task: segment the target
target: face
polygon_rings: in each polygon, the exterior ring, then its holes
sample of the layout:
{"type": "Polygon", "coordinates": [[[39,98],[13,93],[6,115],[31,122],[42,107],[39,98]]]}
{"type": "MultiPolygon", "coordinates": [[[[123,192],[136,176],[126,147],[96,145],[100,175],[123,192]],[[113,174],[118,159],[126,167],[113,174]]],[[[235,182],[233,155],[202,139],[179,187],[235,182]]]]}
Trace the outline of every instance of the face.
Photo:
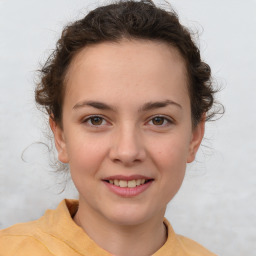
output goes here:
{"type": "Polygon", "coordinates": [[[134,40],[116,43],[103,43],[85,48],[74,58],[68,71],[66,79],[66,88],[63,109],[63,124],[62,129],[51,120],[51,126],[55,136],[55,141],[59,154],[59,160],[70,165],[71,176],[80,195],[80,206],[88,212],[100,216],[111,223],[130,225],[141,223],[164,214],[167,203],[172,199],[179,189],[183,180],[187,162],[193,161],[204,132],[204,126],[202,122],[192,130],[190,102],[187,86],[187,80],[185,64],[177,50],[163,43],[134,40]]]}

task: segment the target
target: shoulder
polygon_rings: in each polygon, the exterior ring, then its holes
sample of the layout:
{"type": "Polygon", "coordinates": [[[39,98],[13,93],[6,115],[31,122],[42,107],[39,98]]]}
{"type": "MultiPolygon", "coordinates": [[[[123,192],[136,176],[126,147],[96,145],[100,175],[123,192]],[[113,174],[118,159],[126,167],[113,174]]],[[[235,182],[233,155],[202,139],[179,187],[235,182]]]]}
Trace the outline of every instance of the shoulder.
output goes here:
{"type": "Polygon", "coordinates": [[[184,251],[185,253],[186,251],[187,255],[194,256],[215,256],[217,255],[211,252],[207,249],[198,243],[193,240],[188,238],[181,235],[176,235],[176,237],[180,245],[184,251]]]}
{"type": "Polygon", "coordinates": [[[0,230],[0,255],[11,256],[13,255],[18,256],[32,255],[39,256],[43,255],[48,256],[52,256],[48,249],[42,244],[38,238],[40,237],[40,232],[37,227],[37,220],[32,222],[17,224],[6,229],[0,230]]]}
{"type": "Polygon", "coordinates": [[[174,231],[171,225],[168,221],[169,220],[165,219],[164,222],[167,228],[168,233],[168,237],[166,242],[164,245],[154,256],[166,255],[185,256],[217,256],[214,254],[198,243],[188,238],[181,235],[177,235],[174,231]]]}
{"type": "Polygon", "coordinates": [[[80,229],[74,224],[71,217],[78,207],[78,202],[75,200],[63,200],[55,210],[47,210],[43,216],[37,220],[25,223],[16,224],[6,229],[0,230],[0,256],[26,256],[30,255],[37,256],[70,255],[81,255],[77,252],[75,252],[72,246],[75,238],[76,240],[78,232],[81,233],[80,229]]]}

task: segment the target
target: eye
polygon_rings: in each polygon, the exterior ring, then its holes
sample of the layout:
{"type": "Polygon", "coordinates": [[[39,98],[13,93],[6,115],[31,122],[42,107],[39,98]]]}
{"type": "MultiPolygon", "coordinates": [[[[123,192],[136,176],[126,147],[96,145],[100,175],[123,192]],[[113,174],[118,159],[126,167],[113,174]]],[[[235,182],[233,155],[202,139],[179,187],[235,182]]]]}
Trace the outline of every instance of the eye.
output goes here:
{"type": "Polygon", "coordinates": [[[91,116],[89,117],[82,122],[89,124],[91,126],[101,126],[106,124],[107,123],[105,119],[103,117],[99,116],[91,116]]]}
{"type": "Polygon", "coordinates": [[[150,125],[159,126],[167,126],[173,122],[169,119],[165,117],[161,116],[156,116],[152,118],[149,122],[150,125]]]}

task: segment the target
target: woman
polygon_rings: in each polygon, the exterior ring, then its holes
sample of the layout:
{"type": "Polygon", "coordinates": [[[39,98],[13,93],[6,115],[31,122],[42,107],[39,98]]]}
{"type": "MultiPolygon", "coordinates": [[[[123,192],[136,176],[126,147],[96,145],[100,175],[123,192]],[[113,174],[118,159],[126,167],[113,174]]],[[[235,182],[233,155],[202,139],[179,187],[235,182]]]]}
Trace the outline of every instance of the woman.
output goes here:
{"type": "Polygon", "coordinates": [[[48,210],[43,217],[36,221],[16,225],[0,232],[0,255],[102,255],[136,256],[157,255],[214,255],[209,251],[190,239],[175,234],[170,224],[164,217],[167,204],[175,195],[182,184],[187,163],[192,162],[203,138],[205,122],[214,115],[208,113],[214,102],[214,91],[210,82],[210,67],[201,60],[199,50],[194,44],[188,31],[180,23],[175,13],[165,11],[156,7],[151,1],[123,1],[98,8],[88,14],[84,19],[77,21],[65,28],[54,52],[43,68],[41,82],[36,89],[36,102],[47,110],[50,126],[53,132],[59,161],[69,165],[72,178],[79,193],[79,200],[63,200],[56,210],[48,210]]]}

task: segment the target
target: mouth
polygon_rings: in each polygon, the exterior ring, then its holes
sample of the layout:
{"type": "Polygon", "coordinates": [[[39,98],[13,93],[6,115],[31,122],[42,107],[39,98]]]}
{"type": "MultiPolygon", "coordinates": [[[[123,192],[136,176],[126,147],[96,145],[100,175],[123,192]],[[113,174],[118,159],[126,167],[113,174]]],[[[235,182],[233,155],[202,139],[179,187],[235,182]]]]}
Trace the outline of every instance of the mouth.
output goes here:
{"type": "Polygon", "coordinates": [[[144,179],[145,178],[141,179],[125,180],[119,179],[115,179],[103,180],[103,181],[116,186],[118,187],[125,188],[134,188],[142,185],[147,183],[151,181],[153,181],[153,179],[144,179]]]}
{"type": "Polygon", "coordinates": [[[117,195],[123,197],[132,197],[137,196],[149,188],[153,183],[154,179],[149,177],[138,175],[129,176],[129,177],[121,175],[116,175],[118,176],[114,176],[108,177],[102,180],[106,185],[110,191],[111,191],[117,195]]]}

